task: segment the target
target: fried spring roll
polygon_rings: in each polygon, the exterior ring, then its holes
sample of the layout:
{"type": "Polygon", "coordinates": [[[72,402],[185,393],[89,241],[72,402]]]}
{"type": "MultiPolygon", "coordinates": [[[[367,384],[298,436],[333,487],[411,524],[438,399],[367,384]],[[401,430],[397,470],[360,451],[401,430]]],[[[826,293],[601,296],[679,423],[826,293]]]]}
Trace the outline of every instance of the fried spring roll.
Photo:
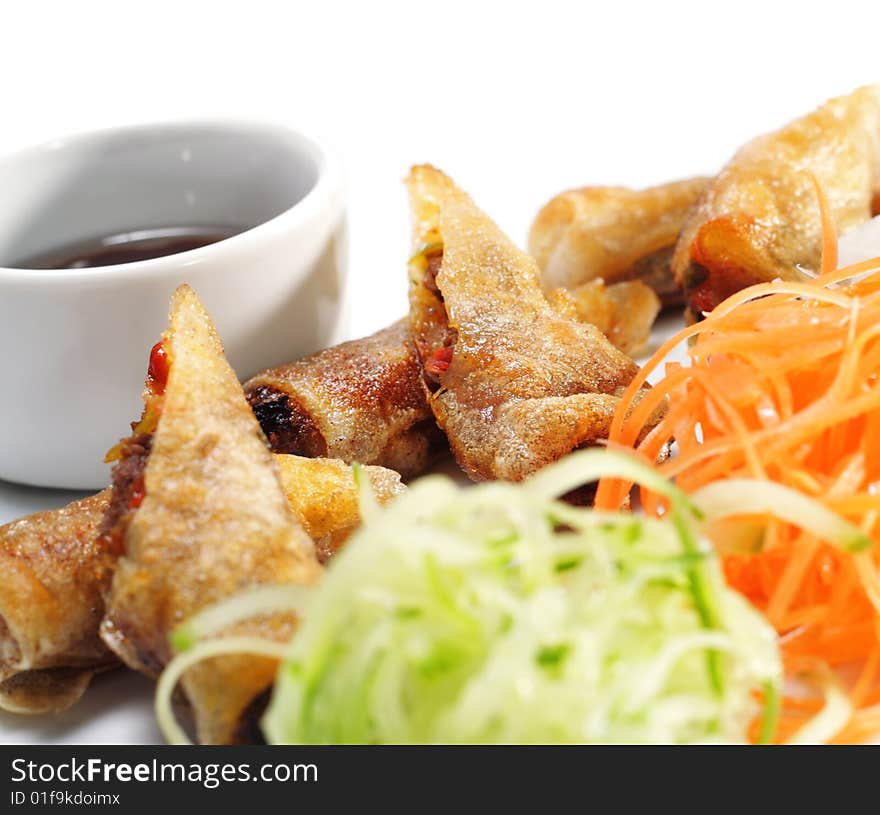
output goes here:
{"type": "Polygon", "coordinates": [[[629,356],[634,356],[643,348],[649,339],[652,326],[661,308],[660,299],[654,291],[640,280],[624,281],[607,287],[601,279],[594,279],[569,289],[557,288],[548,298],[552,306],[564,317],[595,325],[614,346],[629,356]]]}
{"type": "Polygon", "coordinates": [[[110,582],[114,558],[96,541],[99,525],[110,500],[108,490],[56,510],[35,514],[0,527],[0,708],[19,713],[41,713],[61,711],[81,697],[93,674],[117,662],[97,636],[103,609],[102,591],[110,582]]]}
{"type": "MultiPolygon", "coordinates": [[[[119,663],[99,637],[99,625],[104,612],[103,592],[110,583],[118,556],[96,540],[109,503],[110,489],[57,510],[36,514],[0,527],[0,708],[16,713],[45,713],[61,711],[80,699],[93,674],[119,663]]],[[[336,459],[310,459],[280,454],[275,458],[288,504],[315,544],[322,563],[336,553],[360,524],[357,493],[352,468],[336,459]]],[[[405,489],[397,473],[380,467],[364,467],[378,501],[383,504],[405,489]]]]}
{"type": "Polygon", "coordinates": [[[244,384],[248,399],[274,451],[310,457],[327,457],[394,469],[406,478],[417,475],[425,469],[441,439],[422,391],[420,367],[413,348],[406,319],[366,338],[344,343],[293,363],[264,371],[244,384]]]}
{"type": "Polygon", "coordinates": [[[411,330],[424,371],[429,403],[459,464],[472,479],[520,479],[574,449],[605,439],[620,395],[635,374],[638,366],[610,344],[596,327],[560,316],[549,304],[540,286],[540,272],[534,261],[518,249],[451,179],[430,165],[413,168],[409,180],[416,251],[409,265],[411,330]]]}
{"type": "Polygon", "coordinates": [[[673,258],[673,270],[686,295],[689,317],[697,320],[729,295],[752,284],[780,278],[797,279],[801,269],[817,270],[821,248],[821,220],[813,178],[819,182],[826,196],[839,233],[844,232],[872,217],[872,201],[880,189],[880,86],[869,86],[834,100],[776,132],[759,137],[741,148],[716,178],[711,181],[685,223],[673,258]]]}
{"type": "Polygon", "coordinates": [[[624,281],[640,280],[656,292],[665,306],[682,303],[682,292],[670,268],[672,253],[686,217],[705,187],[708,179],[694,178],[642,190],[633,190],[621,187],[588,187],[566,191],[555,197],[540,210],[531,227],[528,244],[529,252],[542,270],[542,286],[549,293],[560,287],[569,289],[600,278],[610,285],[624,281]]]}
{"type": "MultiPolygon", "coordinates": [[[[279,467],[281,482],[289,504],[315,544],[319,562],[324,563],[342,547],[361,522],[358,503],[358,495],[352,467],[337,459],[310,459],[289,455],[277,455],[275,459],[279,467]]],[[[398,473],[381,467],[369,466],[363,468],[379,503],[385,503],[405,490],[398,473]]]]}
{"type": "MultiPolygon", "coordinates": [[[[169,329],[153,352],[145,395],[145,413],[133,436],[122,443],[113,476],[113,493],[105,522],[105,541],[121,550],[101,628],[102,640],[129,666],[155,678],[172,656],[168,635],[183,620],[207,606],[250,587],[282,583],[311,585],[320,574],[313,543],[288,507],[275,462],[232,369],[226,361],[213,324],[192,289],[182,285],[172,299],[169,329]]],[[[198,740],[203,743],[231,743],[248,739],[278,667],[272,658],[233,655],[215,657],[189,669],[180,684],[193,712],[198,740]]],[[[275,614],[238,624],[231,631],[284,642],[292,636],[297,620],[291,615],[275,614]]]]}

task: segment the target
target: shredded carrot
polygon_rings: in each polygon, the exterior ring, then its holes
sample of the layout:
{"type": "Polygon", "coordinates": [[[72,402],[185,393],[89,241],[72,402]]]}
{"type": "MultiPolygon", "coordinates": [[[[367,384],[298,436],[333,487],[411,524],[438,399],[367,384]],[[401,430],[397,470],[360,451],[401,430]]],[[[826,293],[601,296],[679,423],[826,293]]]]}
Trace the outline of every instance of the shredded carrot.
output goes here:
{"type": "MultiPolygon", "coordinates": [[[[766,615],[778,632],[786,668],[819,661],[837,670],[855,668],[857,679],[847,684],[855,713],[834,741],[876,738],[880,730],[880,258],[837,270],[837,243],[828,202],[816,182],[823,231],[821,273],[812,280],[760,283],[730,296],[701,322],[684,329],[656,352],[624,394],[611,426],[609,444],[632,449],[654,462],[665,445],[674,441],[678,452],[657,467],[688,493],[724,477],[746,477],[773,480],[804,492],[861,527],[877,544],[857,554],[843,551],[805,531],[772,518],[744,518],[714,523],[708,531],[721,554],[726,579],[766,615]],[[669,364],[664,378],[639,402],[639,388],[673,348],[690,339],[689,365],[669,364]],[[649,433],[643,433],[653,411],[666,397],[668,412],[649,433]]],[[[599,486],[595,504],[600,510],[620,507],[631,485],[607,478],[599,486]]],[[[785,700],[778,738],[795,732],[816,706],[785,700]]],[[[661,501],[643,490],[642,504],[647,512],[660,512],[661,501]]]]}
{"type": "Polygon", "coordinates": [[[810,176],[817,195],[822,228],[822,247],[820,273],[824,275],[837,270],[838,257],[837,236],[829,202],[823,188],[815,175],[810,171],[810,176]]]}

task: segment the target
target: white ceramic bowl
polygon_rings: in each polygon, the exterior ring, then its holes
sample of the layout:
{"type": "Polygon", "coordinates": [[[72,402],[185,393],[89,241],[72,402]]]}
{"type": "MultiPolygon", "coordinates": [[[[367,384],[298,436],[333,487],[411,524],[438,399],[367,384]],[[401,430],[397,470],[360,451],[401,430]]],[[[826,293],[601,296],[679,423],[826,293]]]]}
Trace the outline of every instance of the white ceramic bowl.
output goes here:
{"type": "Polygon", "coordinates": [[[150,348],[167,325],[167,307],[174,288],[185,281],[194,287],[213,316],[233,367],[243,379],[261,368],[295,358],[338,341],[342,332],[345,232],[342,182],[337,162],[318,143],[282,126],[237,122],[200,122],[140,126],[100,131],[56,141],[0,159],[0,384],[0,478],[36,485],[87,489],[106,485],[109,473],[102,456],[141,412],[140,396],[150,348]],[[160,258],[102,267],[49,271],[15,268],[21,261],[61,247],[136,229],[182,226],[211,228],[219,225],[246,228],[241,233],[211,245],[160,258]]]}

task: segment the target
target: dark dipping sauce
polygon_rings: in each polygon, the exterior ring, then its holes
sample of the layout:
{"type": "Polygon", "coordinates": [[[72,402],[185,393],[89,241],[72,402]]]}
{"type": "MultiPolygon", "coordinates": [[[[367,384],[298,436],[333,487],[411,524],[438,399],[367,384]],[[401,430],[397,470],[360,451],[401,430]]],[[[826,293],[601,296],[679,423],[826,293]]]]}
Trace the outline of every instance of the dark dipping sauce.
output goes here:
{"type": "Polygon", "coordinates": [[[88,241],[49,251],[11,264],[12,268],[36,269],[40,270],[89,268],[142,261],[180,253],[209,245],[241,233],[247,227],[174,227],[134,230],[88,241]]]}

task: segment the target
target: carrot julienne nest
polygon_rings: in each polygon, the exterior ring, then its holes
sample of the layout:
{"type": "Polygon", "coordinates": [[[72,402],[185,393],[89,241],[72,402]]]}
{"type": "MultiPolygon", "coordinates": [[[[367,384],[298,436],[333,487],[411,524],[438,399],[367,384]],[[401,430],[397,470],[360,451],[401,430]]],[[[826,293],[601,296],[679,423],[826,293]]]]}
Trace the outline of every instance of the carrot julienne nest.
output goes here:
{"type": "MultiPolygon", "coordinates": [[[[817,184],[823,223],[822,268],[814,279],[757,284],[732,296],[698,323],[687,327],[661,346],[625,392],[611,428],[609,445],[634,449],[652,462],[674,440],[678,452],[658,468],[688,493],[725,478],[749,477],[776,482],[798,489],[858,526],[875,544],[858,552],[839,548],[791,524],[763,515],[719,523],[709,533],[721,553],[727,580],[765,614],[778,633],[788,675],[845,668],[846,690],[855,713],[834,740],[848,742],[874,737],[880,730],[880,257],[837,270],[836,238],[825,199],[817,184]],[[664,378],[634,407],[637,391],[673,348],[690,339],[689,364],[667,363],[664,378]],[[653,410],[665,400],[669,403],[665,418],[638,443],[639,436],[653,410]]],[[[794,731],[822,705],[817,699],[788,697],[778,738],[794,731]]],[[[606,478],[600,486],[595,507],[606,510],[619,506],[630,485],[606,478]]],[[[642,503],[648,513],[663,514],[663,501],[642,489],[642,503]]]]}

